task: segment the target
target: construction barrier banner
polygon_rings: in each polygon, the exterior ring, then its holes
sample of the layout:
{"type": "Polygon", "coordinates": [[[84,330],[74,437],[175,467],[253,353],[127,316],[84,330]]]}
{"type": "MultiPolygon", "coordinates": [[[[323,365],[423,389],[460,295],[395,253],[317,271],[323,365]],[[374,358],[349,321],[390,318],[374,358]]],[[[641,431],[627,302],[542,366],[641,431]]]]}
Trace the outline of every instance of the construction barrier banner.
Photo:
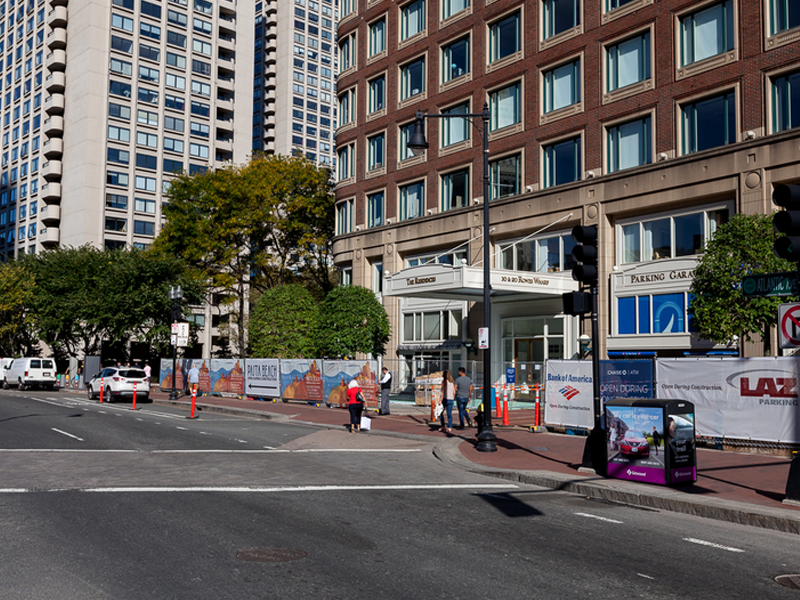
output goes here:
{"type": "Polygon", "coordinates": [[[322,375],[319,365],[323,361],[314,359],[310,360],[302,359],[281,359],[280,362],[282,399],[287,400],[303,400],[320,403],[324,401],[322,375]]]}
{"type": "MultiPolygon", "coordinates": [[[[242,366],[244,359],[210,359],[211,367],[209,371],[210,387],[211,394],[230,394],[243,395],[245,387],[245,380],[242,366]]],[[[205,391],[202,386],[204,373],[202,367],[200,367],[200,390],[205,391]]]]}
{"type": "Polygon", "coordinates": [[[324,360],[323,365],[323,394],[326,404],[334,406],[347,404],[347,386],[355,376],[364,394],[368,406],[377,406],[379,387],[377,381],[377,361],[367,361],[324,360]]]}
{"type": "Polygon", "coordinates": [[[281,397],[281,383],[279,359],[251,359],[249,358],[245,360],[245,394],[250,397],[275,399],[281,397]]]}
{"type": "Polygon", "coordinates": [[[800,443],[800,417],[798,411],[798,377],[800,369],[800,357],[775,357],[771,358],[700,358],[656,359],[657,397],[667,399],[683,399],[694,403],[696,435],[706,437],[725,437],[787,443],[800,443]]]}

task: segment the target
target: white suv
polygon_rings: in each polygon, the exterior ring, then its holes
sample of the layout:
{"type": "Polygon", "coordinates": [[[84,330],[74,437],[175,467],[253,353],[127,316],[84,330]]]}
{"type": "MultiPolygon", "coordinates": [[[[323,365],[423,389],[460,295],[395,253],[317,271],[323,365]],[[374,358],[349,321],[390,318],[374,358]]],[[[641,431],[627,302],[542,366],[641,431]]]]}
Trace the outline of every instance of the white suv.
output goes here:
{"type": "Polygon", "coordinates": [[[136,367],[109,367],[104,369],[90,380],[87,385],[88,399],[98,399],[102,388],[104,401],[111,402],[116,399],[125,398],[133,399],[134,383],[136,387],[137,401],[149,401],[149,381],[144,370],[136,367]]]}
{"type": "Polygon", "coordinates": [[[27,357],[14,359],[6,370],[3,380],[3,386],[5,390],[12,386],[18,386],[21,391],[33,386],[45,388],[58,389],[58,381],[56,375],[56,367],[55,362],[51,359],[27,357]]]}

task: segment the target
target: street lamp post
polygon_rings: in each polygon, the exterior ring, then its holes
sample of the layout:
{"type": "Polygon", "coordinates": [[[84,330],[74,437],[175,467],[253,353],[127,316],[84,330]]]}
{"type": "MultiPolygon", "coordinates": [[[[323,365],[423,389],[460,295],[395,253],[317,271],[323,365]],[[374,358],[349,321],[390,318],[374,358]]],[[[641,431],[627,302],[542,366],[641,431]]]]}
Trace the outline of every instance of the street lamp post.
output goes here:
{"type": "Polygon", "coordinates": [[[491,405],[491,354],[488,334],[491,322],[490,246],[489,239],[490,218],[489,201],[490,186],[489,179],[489,123],[490,115],[488,103],[484,103],[482,113],[440,114],[427,114],[417,110],[412,136],[408,143],[408,147],[415,155],[419,155],[428,148],[424,130],[424,118],[467,118],[475,126],[473,119],[482,119],[483,149],[483,273],[484,277],[483,288],[484,322],[487,338],[487,346],[483,351],[483,419],[477,435],[478,443],[476,449],[482,452],[492,452],[497,450],[496,439],[492,426],[491,405]]]}
{"type": "MultiPolygon", "coordinates": [[[[169,297],[171,301],[171,324],[177,323],[180,316],[179,308],[179,303],[182,297],[182,290],[180,286],[170,286],[169,297]]],[[[172,371],[172,388],[169,397],[170,400],[175,400],[179,397],[176,390],[177,370],[177,334],[171,329],[171,336],[173,360],[172,371]]]]}

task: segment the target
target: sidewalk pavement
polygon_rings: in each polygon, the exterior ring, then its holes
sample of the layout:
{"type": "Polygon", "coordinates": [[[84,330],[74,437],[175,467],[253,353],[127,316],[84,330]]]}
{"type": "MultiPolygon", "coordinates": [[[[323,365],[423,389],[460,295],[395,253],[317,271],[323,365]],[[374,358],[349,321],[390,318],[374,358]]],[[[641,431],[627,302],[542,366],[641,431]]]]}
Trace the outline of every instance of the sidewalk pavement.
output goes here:
{"type": "MultiPolygon", "coordinates": [[[[534,421],[533,410],[510,410],[509,427],[498,426],[499,419],[492,419],[497,440],[497,452],[483,453],[476,450],[476,429],[454,430],[452,435],[440,432],[428,424],[431,408],[392,402],[391,415],[373,416],[371,434],[439,440],[433,452],[436,456],[468,470],[510,480],[561,490],[610,501],[649,507],[800,534],[800,507],[783,503],[791,460],[783,457],[697,448],[697,484],[672,488],[600,477],[592,473],[579,472],[586,437],[546,432],[534,434],[529,427],[534,421]]],[[[345,410],[295,401],[289,403],[208,396],[196,398],[196,405],[200,412],[205,411],[284,420],[329,428],[345,428],[349,423],[349,413],[345,410]]],[[[170,402],[168,393],[153,389],[151,396],[156,403],[172,404],[189,409],[192,398],[184,396],[170,402]]],[[[454,425],[459,420],[454,410],[454,425]]]]}

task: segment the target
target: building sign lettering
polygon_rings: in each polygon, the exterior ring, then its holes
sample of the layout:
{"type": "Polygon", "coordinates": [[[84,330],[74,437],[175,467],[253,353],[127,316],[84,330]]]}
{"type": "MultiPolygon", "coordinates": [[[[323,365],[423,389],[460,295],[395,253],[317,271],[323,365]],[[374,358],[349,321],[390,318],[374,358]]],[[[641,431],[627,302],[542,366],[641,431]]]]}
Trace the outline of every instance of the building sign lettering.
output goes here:
{"type": "Polygon", "coordinates": [[[648,274],[644,275],[631,275],[630,283],[633,284],[660,282],[668,280],[689,280],[694,278],[694,270],[673,270],[675,271],[648,274]]]}
{"type": "Polygon", "coordinates": [[[510,276],[501,276],[500,281],[504,283],[518,283],[532,285],[550,285],[550,280],[538,278],[538,277],[510,276]]]}
{"type": "Polygon", "coordinates": [[[410,278],[406,280],[407,285],[415,285],[429,283],[436,283],[436,277],[418,277],[416,278],[410,278]]]}

